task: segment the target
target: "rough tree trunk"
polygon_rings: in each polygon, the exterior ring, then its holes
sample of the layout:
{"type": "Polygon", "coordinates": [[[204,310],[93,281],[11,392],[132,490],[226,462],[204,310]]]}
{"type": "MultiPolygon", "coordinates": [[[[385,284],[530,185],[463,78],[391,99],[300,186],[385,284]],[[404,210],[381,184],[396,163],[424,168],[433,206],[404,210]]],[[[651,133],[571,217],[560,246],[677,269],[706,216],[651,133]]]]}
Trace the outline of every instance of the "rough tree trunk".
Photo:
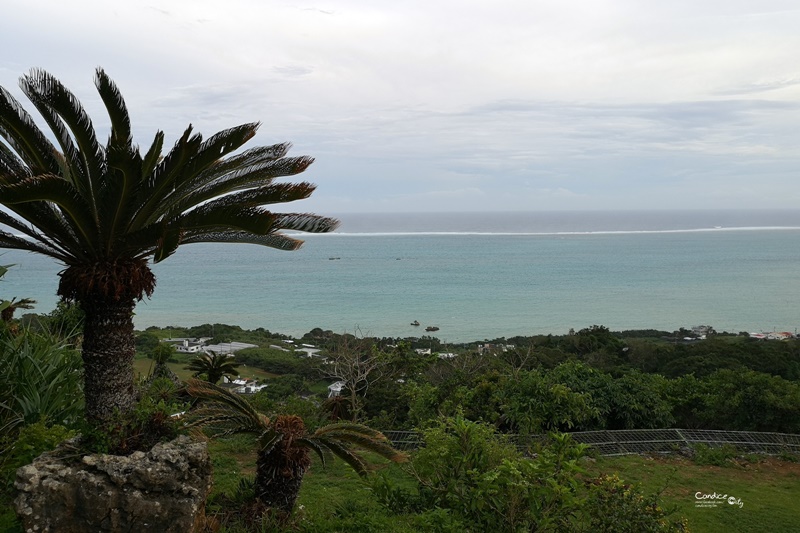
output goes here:
{"type": "Polygon", "coordinates": [[[126,413],[134,408],[136,400],[134,382],[133,361],[136,353],[133,329],[133,316],[134,302],[112,302],[94,300],[79,302],[85,314],[82,354],[84,369],[84,389],[87,420],[94,425],[99,426],[111,419],[115,412],[126,413]]]}
{"type": "MultiPolygon", "coordinates": [[[[255,487],[255,494],[257,499],[267,507],[278,510],[288,515],[291,514],[297,499],[306,468],[287,465],[284,456],[283,446],[278,444],[268,453],[258,453],[255,487]]],[[[307,449],[302,451],[307,453],[307,449]]]]}

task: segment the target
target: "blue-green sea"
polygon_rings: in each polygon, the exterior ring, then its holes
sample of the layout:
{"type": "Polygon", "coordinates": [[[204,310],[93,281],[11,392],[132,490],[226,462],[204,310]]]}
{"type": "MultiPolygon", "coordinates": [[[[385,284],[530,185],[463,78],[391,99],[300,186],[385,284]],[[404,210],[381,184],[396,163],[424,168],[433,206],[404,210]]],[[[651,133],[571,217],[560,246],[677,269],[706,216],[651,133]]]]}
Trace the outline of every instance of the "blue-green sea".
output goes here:
{"type": "MultiPolygon", "coordinates": [[[[196,244],[183,247],[173,256],[154,267],[158,282],[154,296],[136,306],[136,327],[227,323],[299,336],[315,327],[377,336],[422,336],[427,325],[441,328],[434,335],[445,341],[458,342],[545,333],[559,334],[600,323],[614,330],[654,328],[669,330],[701,324],[713,325],[718,331],[795,331],[800,322],[800,211],[687,211],[639,212],[605,212],[384,214],[341,215],[342,225],[334,234],[305,236],[305,246],[297,252],[283,252],[251,245],[196,244]]],[[[29,297],[38,300],[37,312],[49,312],[56,303],[57,272],[62,268],[47,258],[15,251],[4,251],[0,263],[17,265],[0,282],[0,298],[29,297]]]]}

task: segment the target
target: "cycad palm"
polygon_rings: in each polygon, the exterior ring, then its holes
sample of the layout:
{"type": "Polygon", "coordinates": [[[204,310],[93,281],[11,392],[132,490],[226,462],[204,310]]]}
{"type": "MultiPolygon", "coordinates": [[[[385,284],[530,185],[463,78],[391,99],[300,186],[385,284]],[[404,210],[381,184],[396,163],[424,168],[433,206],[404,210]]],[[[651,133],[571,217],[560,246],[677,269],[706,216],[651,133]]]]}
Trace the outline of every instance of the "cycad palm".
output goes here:
{"type": "Polygon", "coordinates": [[[19,309],[29,310],[33,308],[37,301],[29,298],[23,298],[19,300],[12,298],[0,312],[0,320],[7,322],[13,321],[14,313],[19,309]]]}
{"type": "Polygon", "coordinates": [[[220,354],[212,351],[210,354],[203,354],[199,355],[184,368],[194,372],[194,377],[205,375],[207,381],[213,384],[217,384],[224,376],[237,376],[236,369],[240,366],[236,363],[225,354],[220,354]]]}
{"type": "Polygon", "coordinates": [[[316,452],[324,465],[326,461],[334,456],[341,458],[360,475],[367,475],[371,466],[354,448],[372,452],[395,462],[406,461],[406,455],[394,449],[386,437],[378,431],[358,423],[336,423],[324,426],[309,434],[302,419],[292,415],[279,415],[273,420],[256,411],[247,400],[226,390],[211,384],[197,380],[189,380],[188,385],[189,394],[203,401],[200,408],[189,414],[190,427],[203,427],[213,436],[222,436],[237,433],[252,433],[258,435],[257,470],[255,488],[256,498],[267,507],[290,514],[298,495],[304,475],[310,465],[310,451],[316,452]]]}
{"type": "Polygon", "coordinates": [[[43,117],[59,147],[54,146],[10,93],[0,86],[0,148],[0,203],[11,212],[0,211],[0,222],[12,231],[0,231],[0,247],[25,250],[45,254],[64,264],[57,293],[63,298],[76,301],[85,313],[83,352],[87,417],[97,425],[108,419],[117,410],[128,411],[134,404],[132,361],[135,353],[132,316],[136,301],[152,294],[156,282],[147,260],[161,261],[173,253],[180,244],[203,242],[235,242],[256,244],[287,250],[297,249],[303,242],[282,234],[280,230],[324,232],[334,229],[338,221],[310,214],[278,214],[262,206],[304,199],[315,189],[310,183],[274,183],[274,178],[302,173],[313,161],[310,157],[285,157],[289,144],[259,147],[230,155],[256,134],[257,124],[246,124],[222,131],[204,141],[190,126],[167,153],[162,156],[163,132],[158,132],[144,155],[133,142],[129,113],[119,91],[103,70],[97,69],[95,83],[110,118],[112,132],[105,146],[99,143],[92,123],[79,101],[59,81],[44,71],[34,70],[22,78],[19,85],[43,117]]]}

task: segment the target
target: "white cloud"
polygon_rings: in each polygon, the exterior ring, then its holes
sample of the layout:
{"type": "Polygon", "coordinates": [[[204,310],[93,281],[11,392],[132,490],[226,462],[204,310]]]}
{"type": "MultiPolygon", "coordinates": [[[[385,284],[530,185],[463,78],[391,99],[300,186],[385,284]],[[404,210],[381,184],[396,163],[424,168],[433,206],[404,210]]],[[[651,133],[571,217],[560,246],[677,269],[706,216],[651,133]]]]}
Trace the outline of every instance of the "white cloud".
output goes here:
{"type": "Polygon", "coordinates": [[[263,125],[254,143],[295,142],[295,151],[318,158],[307,174],[320,187],[307,204],[317,210],[435,209],[443,205],[466,209],[548,208],[687,207],[745,207],[752,203],[751,183],[771,192],[764,205],[786,206],[789,200],[778,191],[795,188],[792,177],[799,165],[800,72],[795,55],[800,46],[800,11],[793,0],[704,1],[588,0],[569,3],[553,0],[528,0],[367,3],[350,0],[325,0],[306,5],[251,0],[99,3],[33,0],[5,7],[0,47],[15,51],[0,58],[0,84],[15,91],[16,78],[33,66],[46,68],[65,82],[84,102],[100,128],[106,123],[91,82],[93,69],[101,64],[119,85],[129,104],[138,141],[146,145],[158,127],[167,131],[169,144],[190,122],[205,135],[242,122],[261,121],[263,125]],[[726,190],[687,198],[681,191],[689,174],[698,190],[726,190]]]}

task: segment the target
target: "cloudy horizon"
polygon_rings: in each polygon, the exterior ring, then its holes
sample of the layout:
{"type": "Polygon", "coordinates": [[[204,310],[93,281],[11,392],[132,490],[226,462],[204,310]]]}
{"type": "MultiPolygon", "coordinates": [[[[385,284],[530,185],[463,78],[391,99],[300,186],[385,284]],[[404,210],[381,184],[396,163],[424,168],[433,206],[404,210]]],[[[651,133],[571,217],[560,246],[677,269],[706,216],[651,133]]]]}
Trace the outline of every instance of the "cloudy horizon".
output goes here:
{"type": "Polygon", "coordinates": [[[312,155],[317,161],[301,177],[319,185],[313,197],[291,208],[324,213],[368,212],[671,209],[784,209],[800,207],[800,192],[795,177],[800,167],[800,69],[794,56],[800,47],[800,9],[794,2],[762,0],[670,2],[624,0],[457,2],[452,1],[375,3],[333,0],[305,4],[235,0],[226,3],[176,0],[155,4],[136,0],[123,3],[16,1],[4,9],[0,82],[33,113],[33,107],[17,88],[17,79],[32,67],[41,67],[59,78],[83,102],[104,138],[108,123],[93,84],[94,69],[101,65],[120,87],[131,113],[136,141],[145,149],[158,129],[165,130],[170,145],[190,123],[205,136],[244,122],[261,121],[260,133],[247,146],[292,141],[292,155],[312,155]]]}

